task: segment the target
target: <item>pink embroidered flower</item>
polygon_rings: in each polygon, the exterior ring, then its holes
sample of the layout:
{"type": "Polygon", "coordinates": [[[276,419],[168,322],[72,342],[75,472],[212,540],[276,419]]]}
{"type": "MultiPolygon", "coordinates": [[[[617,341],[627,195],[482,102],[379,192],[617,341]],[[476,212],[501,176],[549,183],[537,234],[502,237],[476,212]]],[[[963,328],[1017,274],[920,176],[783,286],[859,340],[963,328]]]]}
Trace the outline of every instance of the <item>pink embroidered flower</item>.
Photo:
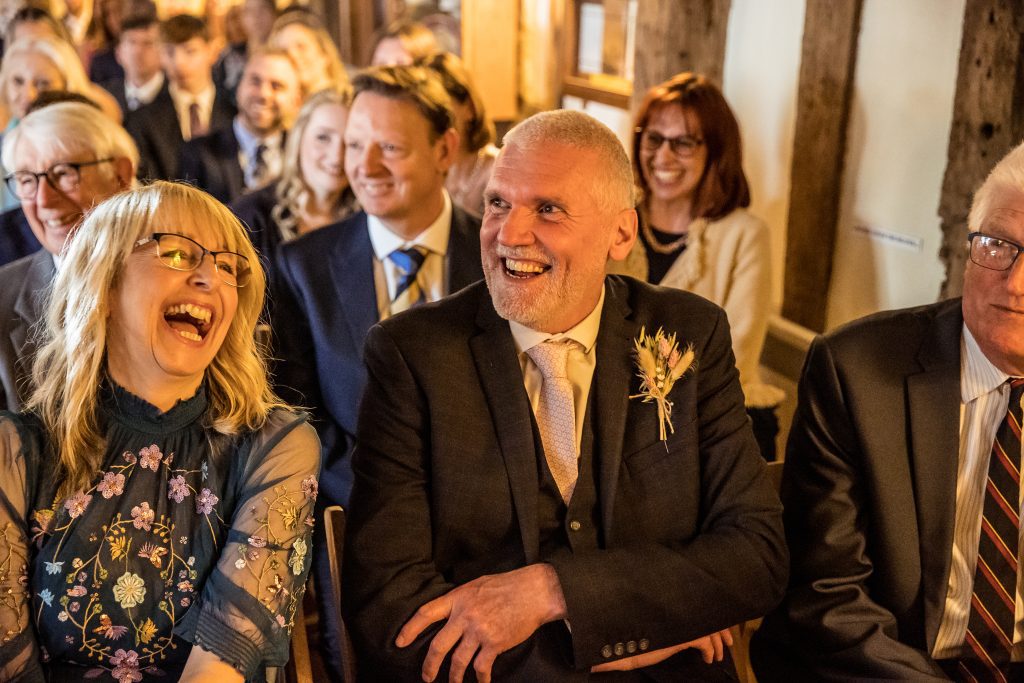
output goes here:
{"type": "Polygon", "coordinates": [[[137,462],[137,458],[134,454],[129,451],[125,451],[122,456],[125,461],[130,464],[134,464],[137,462]]]}
{"type": "Polygon", "coordinates": [[[178,591],[183,592],[193,592],[193,588],[192,584],[188,581],[182,581],[177,584],[178,591]]]}
{"type": "Polygon", "coordinates": [[[140,459],[140,464],[143,469],[147,468],[156,471],[161,463],[163,456],[156,444],[142,448],[139,453],[140,459]]]}
{"type": "Polygon", "coordinates": [[[311,475],[304,479],[301,484],[301,489],[306,498],[312,500],[316,500],[318,493],[318,483],[316,478],[311,475]]]}
{"type": "Polygon", "coordinates": [[[182,607],[188,607],[191,603],[191,598],[186,596],[186,597],[181,598],[180,603],[182,607]]]}
{"type": "Polygon", "coordinates": [[[261,548],[265,547],[267,543],[266,539],[260,536],[255,535],[248,538],[248,543],[252,546],[256,548],[261,548]]]}
{"type": "Polygon", "coordinates": [[[71,518],[77,518],[83,514],[91,501],[92,496],[80,491],[65,501],[64,507],[68,512],[71,518]]]}
{"type": "Polygon", "coordinates": [[[138,654],[133,650],[126,651],[119,648],[109,662],[115,667],[111,672],[112,677],[120,683],[137,683],[143,679],[142,673],[139,670],[138,654]]]}
{"type": "Polygon", "coordinates": [[[181,503],[190,493],[187,483],[184,477],[180,475],[175,477],[168,482],[169,491],[168,492],[168,498],[175,501],[177,503],[181,503]]]}
{"type": "Polygon", "coordinates": [[[72,597],[82,597],[87,594],[87,590],[84,586],[80,585],[76,585],[67,591],[67,594],[72,597]]]}
{"type": "Polygon", "coordinates": [[[137,529],[151,531],[151,524],[155,517],[155,513],[150,507],[149,502],[144,502],[139,506],[132,507],[131,513],[133,520],[133,526],[137,529]]]}
{"type": "Polygon", "coordinates": [[[102,480],[97,486],[98,491],[102,494],[105,499],[109,499],[114,496],[122,494],[125,481],[125,477],[122,473],[106,472],[102,480]]]}
{"type": "Polygon", "coordinates": [[[80,608],[80,603],[76,602],[71,602],[68,607],[68,611],[71,613],[77,613],[80,608]]]}
{"type": "Polygon", "coordinates": [[[203,488],[196,499],[196,509],[198,514],[208,515],[212,513],[214,507],[220,499],[207,488],[203,488]]]}
{"type": "Polygon", "coordinates": [[[283,628],[286,626],[286,621],[284,616],[280,614],[276,615],[276,620],[279,626],[283,628]]]}

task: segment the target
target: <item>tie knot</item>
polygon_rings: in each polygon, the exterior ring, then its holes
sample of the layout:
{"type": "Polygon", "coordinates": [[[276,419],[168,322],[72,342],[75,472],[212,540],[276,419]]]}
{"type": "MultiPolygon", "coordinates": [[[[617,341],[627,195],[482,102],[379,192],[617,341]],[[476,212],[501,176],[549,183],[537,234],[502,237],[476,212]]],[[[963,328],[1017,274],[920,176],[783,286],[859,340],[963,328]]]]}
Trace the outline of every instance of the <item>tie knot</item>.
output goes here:
{"type": "Polygon", "coordinates": [[[388,257],[404,275],[415,275],[424,262],[426,254],[417,247],[411,247],[406,249],[397,249],[389,254],[388,257]]]}
{"type": "Polygon", "coordinates": [[[541,372],[544,379],[555,378],[567,378],[568,355],[572,349],[580,345],[573,340],[566,339],[558,341],[549,340],[531,347],[526,352],[541,372]]]}

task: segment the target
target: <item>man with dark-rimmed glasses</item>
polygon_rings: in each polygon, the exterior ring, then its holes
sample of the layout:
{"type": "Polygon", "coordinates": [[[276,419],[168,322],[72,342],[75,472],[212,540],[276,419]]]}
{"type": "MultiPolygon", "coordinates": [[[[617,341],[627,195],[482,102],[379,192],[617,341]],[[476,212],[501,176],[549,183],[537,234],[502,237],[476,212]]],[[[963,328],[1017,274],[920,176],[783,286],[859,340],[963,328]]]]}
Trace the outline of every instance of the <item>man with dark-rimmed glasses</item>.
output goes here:
{"type": "Polygon", "coordinates": [[[27,115],[4,139],[2,153],[3,166],[11,171],[4,179],[7,186],[18,198],[31,230],[44,249],[0,267],[0,409],[18,410],[29,396],[28,375],[35,346],[31,337],[31,327],[42,315],[42,292],[56,274],[63,246],[91,207],[115,193],[132,185],[139,153],[126,131],[95,108],[82,103],[66,102],[48,106],[27,115]]]}
{"type": "Polygon", "coordinates": [[[1017,147],[998,163],[974,197],[963,244],[968,254],[962,298],[902,311],[880,313],[831,332],[812,343],[800,385],[799,403],[790,434],[782,491],[792,566],[787,597],[755,637],[753,652],[758,680],[1020,680],[1024,670],[1024,595],[1021,588],[1021,418],[1024,384],[1024,237],[1024,146],[1017,147]]]}

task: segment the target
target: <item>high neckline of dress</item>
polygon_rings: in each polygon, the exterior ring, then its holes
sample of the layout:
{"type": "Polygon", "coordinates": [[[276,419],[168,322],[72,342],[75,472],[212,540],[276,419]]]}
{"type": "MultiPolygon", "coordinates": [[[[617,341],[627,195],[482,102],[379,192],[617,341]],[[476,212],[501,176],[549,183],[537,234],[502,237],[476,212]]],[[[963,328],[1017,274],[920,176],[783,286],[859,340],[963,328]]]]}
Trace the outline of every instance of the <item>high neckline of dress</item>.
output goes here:
{"type": "Polygon", "coordinates": [[[205,385],[201,385],[192,397],[180,400],[166,412],[162,412],[155,406],[109,379],[104,384],[102,395],[102,404],[109,418],[136,430],[152,434],[164,434],[176,431],[196,421],[206,410],[208,403],[205,385]]]}

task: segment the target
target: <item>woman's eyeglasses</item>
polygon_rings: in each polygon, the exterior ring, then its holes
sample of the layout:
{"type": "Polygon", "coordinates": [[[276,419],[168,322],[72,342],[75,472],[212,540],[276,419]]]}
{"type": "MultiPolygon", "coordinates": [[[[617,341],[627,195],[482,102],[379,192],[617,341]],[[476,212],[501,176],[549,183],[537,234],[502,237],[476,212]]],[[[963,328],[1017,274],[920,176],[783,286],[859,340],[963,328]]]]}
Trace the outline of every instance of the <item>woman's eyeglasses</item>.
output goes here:
{"type": "Polygon", "coordinates": [[[679,157],[687,158],[693,156],[704,141],[701,139],[686,135],[672,138],[666,137],[654,131],[637,129],[641,134],[640,140],[641,148],[648,152],[655,152],[667,142],[672,153],[679,157]]]}
{"type": "Polygon", "coordinates": [[[211,255],[219,280],[228,285],[240,288],[245,286],[250,282],[252,273],[248,258],[235,252],[227,251],[213,251],[207,249],[191,238],[176,233],[153,233],[148,237],[138,240],[135,244],[136,248],[151,242],[156,243],[156,255],[165,266],[178,271],[191,271],[198,268],[207,254],[211,255]]]}

